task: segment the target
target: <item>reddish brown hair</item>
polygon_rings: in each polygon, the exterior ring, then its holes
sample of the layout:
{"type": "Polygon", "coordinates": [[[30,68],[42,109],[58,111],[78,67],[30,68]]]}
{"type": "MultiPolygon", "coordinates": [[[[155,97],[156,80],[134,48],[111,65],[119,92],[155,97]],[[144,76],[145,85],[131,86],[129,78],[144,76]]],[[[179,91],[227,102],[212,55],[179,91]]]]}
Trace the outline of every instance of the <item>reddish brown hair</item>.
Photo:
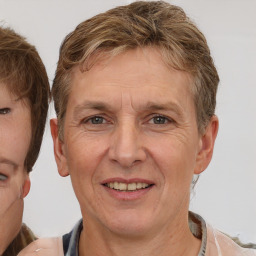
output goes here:
{"type": "Polygon", "coordinates": [[[27,171],[29,173],[38,157],[43,136],[47,114],[48,108],[50,91],[48,77],[43,63],[35,47],[29,44],[25,39],[25,38],[19,35],[9,28],[0,28],[0,82],[6,85],[9,92],[21,99],[27,100],[31,111],[31,120],[32,134],[30,147],[25,160],[24,165],[27,171]]]}

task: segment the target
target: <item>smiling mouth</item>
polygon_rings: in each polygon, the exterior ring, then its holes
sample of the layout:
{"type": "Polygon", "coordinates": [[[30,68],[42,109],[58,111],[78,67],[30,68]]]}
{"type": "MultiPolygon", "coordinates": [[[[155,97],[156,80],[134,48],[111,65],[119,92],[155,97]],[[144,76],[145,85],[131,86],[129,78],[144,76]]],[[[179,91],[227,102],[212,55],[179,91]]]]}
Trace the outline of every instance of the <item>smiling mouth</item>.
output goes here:
{"type": "Polygon", "coordinates": [[[119,191],[127,192],[131,192],[140,190],[148,188],[152,186],[153,186],[153,184],[141,183],[140,182],[134,183],[129,183],[115,182],[112,182],[103,184],[105,186],[112,189],[119,191]]]}

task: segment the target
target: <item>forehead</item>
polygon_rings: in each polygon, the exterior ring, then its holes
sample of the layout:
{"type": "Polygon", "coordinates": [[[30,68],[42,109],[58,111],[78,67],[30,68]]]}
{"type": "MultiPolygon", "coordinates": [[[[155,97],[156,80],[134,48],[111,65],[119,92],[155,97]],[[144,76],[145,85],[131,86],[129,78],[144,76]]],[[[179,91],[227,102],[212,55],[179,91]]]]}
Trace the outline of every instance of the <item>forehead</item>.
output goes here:
{"type": "Polygon", "coordinates": [[[94,64],[90,70],[82,73],[79,68],[74,69],[71,81],[71,91],[70,96],[77,94],[81,97],[92,99],[103,96],[102,94],[108,95],[109,99],[123,92],[129,92],[134,93],[132,98],[143,98],[144,100],[148,98],[157,98],[162,99],[173,94],[173,98],[177,94],[185,94],[189,96],[192,80],[189,74],[185,72],[176,70],[166,65],[162,59],[160,53],[154,48],[146,48],[127,51],[114,57],[106,58],[94,64]]]}
{"type": "Polygon", "coordinates": [[[28,98],[23,97],[22,99],[19,94],[18,96],[13,89],[13,86],[9,86],[9,84],[0,82],[0,103],[3,104],[9,102],[15,103],[20,105],[20,104],[25,107],[30,109],[30,106],[28,98]]]}
{"type": "Polygon", "coordinates": [[[14,101],[19,97],[15,95],[8,85],[9,84],[3,83],[0,82],[0,93],[1,91],[0,96],[2,104],[5,101],[14,101]]]}

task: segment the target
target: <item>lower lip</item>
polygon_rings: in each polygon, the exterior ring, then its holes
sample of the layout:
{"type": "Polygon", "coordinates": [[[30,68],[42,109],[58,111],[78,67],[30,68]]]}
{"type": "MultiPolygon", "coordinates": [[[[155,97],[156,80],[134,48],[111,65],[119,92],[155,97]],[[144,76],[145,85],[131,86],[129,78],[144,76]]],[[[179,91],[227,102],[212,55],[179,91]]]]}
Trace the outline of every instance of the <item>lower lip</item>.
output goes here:
{"type": "Polygon", "coordinates": [[[154,186],[155,185],[151,185],[150,187],[134,191],[121,191],[109,188],[109,187],[103,185],[104,189],[113,197],[120,200],[124,200],[128,201],[135,200],[139,199],[146,195],[154,186]]]}

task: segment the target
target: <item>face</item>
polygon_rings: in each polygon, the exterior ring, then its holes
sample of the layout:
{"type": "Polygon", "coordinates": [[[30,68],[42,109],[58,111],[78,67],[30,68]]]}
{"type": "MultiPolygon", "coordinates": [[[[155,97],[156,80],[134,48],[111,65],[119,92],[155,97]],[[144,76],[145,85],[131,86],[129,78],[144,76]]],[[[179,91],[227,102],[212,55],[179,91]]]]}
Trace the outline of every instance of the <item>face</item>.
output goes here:
{"type": "Polygon", "coordinates": [[[0,152],[0,206],[0,256],[17,234],[21,225],[23,209],[23,199],[29,191],[30,184],[28,176],[24,167],[24,161],[28,151],[31,138],[31,131],[30,108],[21,100],[17,100],[15,96],[11,95],[3,84],[0,84],[0,145],[1,143],[0,152]]]}
{"type": "Polygon", "coordinates": [[[103,61],[96,64],[88,72],[82,73],[77,69],[74,73],[71,92],[69,98],[64,126],[64,142],[60,141],[57,136],[57,127],[56,120],[51,121],[52,134],[55,144],[55,154],[60,174],[64,176],[70,174],[75,192],[80,204],[85,224],[93,227],[100,231],[109,230],[116,233],[130,235],[157,232],[165,227],[174,228],[181,216],[187,217],[191,181],[194,173],[199,173],[205,169],[210,160],[214,138],[214,121],[209,125],[210,135],[200,135],[197,128],[195,108],[190,88],[192,81],[187,73],[167,68],[156,49],[151,48],[129,51],[115,57],[109,61],[103,61]]]}

